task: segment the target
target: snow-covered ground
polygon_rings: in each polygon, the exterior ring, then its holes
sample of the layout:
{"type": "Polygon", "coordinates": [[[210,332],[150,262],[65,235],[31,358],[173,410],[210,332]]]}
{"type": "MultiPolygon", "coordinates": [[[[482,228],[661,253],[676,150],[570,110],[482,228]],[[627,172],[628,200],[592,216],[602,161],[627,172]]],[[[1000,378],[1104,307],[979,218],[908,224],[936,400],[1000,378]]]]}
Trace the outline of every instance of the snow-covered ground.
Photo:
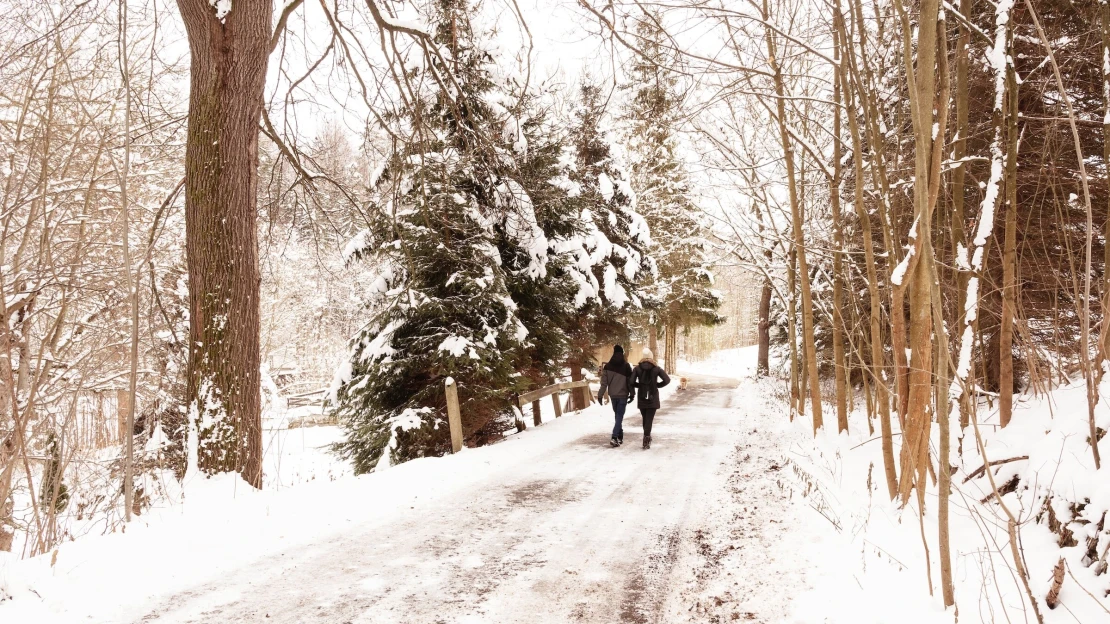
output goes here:
{"type": "MultiPolygon", "coordinates": [[[[449,457],[419,460],[356,478],[325,449],[339,434],[330,427],[275,430],[268,489],[258,493],[228,477],[187,482],[181,503],[149,511],[122,533],[76,540],[33,560],[0,559],[0,623],[127,622],[708,622],[940,624],[954,619],[940,607],[934,486],[927,498],[923,525],[932,569],[926,566],[916,505],[902,509],[886,500],[879,441],[867,431],[863,414],[853,414],[849,434],[821,433],[815,439],[805,417],[790,421],[781,380],[753,380],[754,348],[718,353],[711,360],[680,365],[691,387],[667,390],[650,451],[639,449],[639,418],[630,410],[625,448],[609,449],[610,409],[599,406],[534,427],[501,443],[449,457]]],[[[995,468],[998,484],[1017,476],[1024,486],[1004,498],[1021,520],[1020,537],[1034,595],[1044,598],[1057,557],[1064,555],[1070,569],[1057,610],[1041,609],[1047,623],[1110,621],[1105,593],[1110,582],[1081,563],[1089,534],[1103,553],[1108,538],[1093,531],[1110,498],[1108,480],[1092,469],[1083,434],[1083,388],[1065,388],[1046,398],[1025,398],[1006,431],[994,431],[988,411],[981,418],[990,459],[1030,456],[995,468]],[[1077,545],[1059,549],[1041,511],[1046,494],[1053,494],[1056,517],[1074,529],[1077,545]],[[1071,509],[1064,500],[1087,500],[1083,509],[1071,509]]],[[[959,622],[1035,622],[1012,566],[1005,523],[982,478],[964,479],[982,463],[969,438],[953,478],[952,541],[959,622]]]]}
{"type": "MultiPolygon", "coordinates": [[[[809,513],[798,513],[762,530],[780,540],[769,547],[774,556],[754,551],[745,535],[745,518],[734,519],[710,547],[726,577],[712,593],[729,592],[727,575],[741,576],[739,597],[734,589],[717,611],[727,610],[731,599],[743,605],[745,584],[760,576],[769,584],[780,584],[785,568],[806,567],[804,581],[789,589],[794,595],[789,618],[767,621],[936,624],[954,621],[955,612],[941,609],[936,486],[931,481],[922,523],[915,502],[903,509],[888,500],[878,433],[869,433],[861,400],[850,418],[850,432],[838,436],[827,428],[814,438],[807,415],[790,422],[782,380],[747,380],[737,391],[737,402],[753,422],[753,433],[739,442],[779,454],[777,487],[809,508],[809,513]],[[929,545],[926,557],[922,534],[929,545]]],[[[1110,574],[1097,575],[1086,558],[1089,546],[1105,561],[1110,545],[1110,467],[1095,471],[1088,441],[1085,388],[1080,383],[1040,396],[1023,395],[1016,401],[1014,419],[1006,429],[997,428],[997,408],[983,403],[979,409],[980,429],[990,462],[1022,458],[992,467],[998,488],[1017,478],[1017,489],[1002,498],[1018,521],[1018,539],[1031,590],[1046,624],[1110,622],[1110,574]],[[1056,610],[1044,605],[1059,557],[1064,557],[1067,571],[1056,610]],[[1074,543],[1060,547],[1060,531],[1050,531],[1046,499],[1057,519],[1073,534],[1074,543]]],[[[978,469],[984,464],[971,427],[966,431],[959,454],[958,427],[954,427],[952,494],[950,501],[950,528],[956,604],[960,622],[1037,622],[1012,558],[1006,514],[993,498],[990,481],[978,469]]],[[[758,467],[740,457],[733,463],[735,492],[749,491],[753,505],[779,504],[758,467]]],[[[722,352],[689,368],[739,376],[752,367],[750,351],[722,352]]],[[[1103,400],[1096,411],[1099,428],[1109,428],[1110,412],[1103,400]]],[[[1110,442],[1105,437],[1099,445],[1104,458],[1110,454],[1110,442]]],[[[825,422],[830,424],[833,405],[825,404],[825,422]]],[[[934,423],[932,447],[936,452],[939,430],[934,423]]],[[[895,454],[899,450],[898,424],[895,418],[895,454]]]]}
{"type": "MultiPolygon", "coordinates": [[[[184,485],[180,503],[150,510],[131,524],[125,533],[86,537],[62,545],[55,554],[24,561],[0,558],[0,595],[14,598],[0,602],[0,622],[129,622],[157,610],[167,597],[240,574],[251,583],[264,571],[276,572],[283,557],[309,557],[330,547],[331,555],[343,558],[359,552],[341,541],[355,534],[366,538],[359,544],[383,544],[410,536],[387,561],[404,561],[406,551],[420,552],[426,540],[451,539],[430,525],[421,530],[426,513],[442,522],[461,527],[471,523],[506,539],[527,529],[512,522],[515,507],[543,500],[555,479],[571,482],[578,491],[589,492],[586,479],[633,478],[636,464],[591,464],[579,459],[596,457],[632,459],[641,449],[609,449],[607,443],[611,420],[605,408],[594,408],[549,421],[490,448],[468,449],[456,456],[416,461],[363,477],[344,477],[343,468],[323,447],[338,434],[328,427],[281,430],[271,442],[286,451],[266,467],[271,488],[257,493],[231,476],[195,480],[184,485]],[[480,517],[468,512],[468,506],[485,500],[491,491],[507,497],[480,517]],[[275,487],[298,482],[297,487],[275,487]]],[[[200,609],[217,608],[228,600],[223,590],[199,599],[200,609]]],[[[669,453],[665,440],[650,452],[659,458],[669,453]]],[[[452,562],[445,552],[431,552],[431,561],[452,562]]],[[[665,435],[669,425],[660,417],[656,438],[665,435]]],[[[323,561],[324,568],[343,563],[323,561]]],[[[686,471],[688,484],[698,482],[686,471]]],[[[305,588],[314,589],[310,578],[305,588]]]]}

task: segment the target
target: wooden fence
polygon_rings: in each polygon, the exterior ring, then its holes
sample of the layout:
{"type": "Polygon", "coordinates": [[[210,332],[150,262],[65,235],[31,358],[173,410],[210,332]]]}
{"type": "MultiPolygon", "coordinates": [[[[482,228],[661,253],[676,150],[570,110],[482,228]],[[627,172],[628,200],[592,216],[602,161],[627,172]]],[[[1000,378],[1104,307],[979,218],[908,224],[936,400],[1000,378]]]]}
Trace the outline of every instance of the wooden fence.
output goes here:
{"type": "MultiPolygon", "coordinates": [[[[588,380],[582,380],[557,383],[514,396],[514,401],[523,413],[526,405],[531,404],[532,409],[534,426],[542,425],[541,408],[541,399],[551,396],[556,418],[561,417],[563,410],[559,396],[562,392],[576,388],[587,387],[592,383],[588,380]]],[[[453,453],[459,452],[463,445],[463,439],[460,408],[457,391],[457,385],[453,378],[448,378],[445,383],[445,391],[447,402],[448,419],[453,453]]],[[[523,421],[517,420],[517,431],[523,431],[526,427],[523,421]]]]}

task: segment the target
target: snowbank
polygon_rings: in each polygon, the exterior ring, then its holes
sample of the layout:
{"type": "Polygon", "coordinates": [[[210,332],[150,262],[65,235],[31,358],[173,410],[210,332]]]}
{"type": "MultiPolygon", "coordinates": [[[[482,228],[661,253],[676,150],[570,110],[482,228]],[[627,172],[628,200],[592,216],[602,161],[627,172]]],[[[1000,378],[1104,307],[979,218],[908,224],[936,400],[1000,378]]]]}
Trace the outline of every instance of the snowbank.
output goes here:
{"type": "Polygon", "coordinates": [[[233,475],[192,479],[181,486],[179,504],[150,510],[127,526],[126,532],[88,537],[64,544],[49,555],[18,561],[10,556],[0,559],[0,622],[69,623],[82,620],[101,622],[129,622],[141,617],[162,598],[255,562],[260,557],[344,532],[351,525],[387,518],[401,509],[408,511],[479,481],[494,478],[521,461],[577,439],[585,433],[610,430],[612,423],[609,407],[596,406],[555,419],[545,402],[544,426],[513,435],[501,443],[479,449],[467,449],[457,455],[412,461],[379,473],[354,477],[321,448],[339,434],[331,427],[284,430],[270,442],[286,451],[276,454],[267,465],[267,474],[280,475],[280,489],[254,490],[233,475]]]}
{"type": "MultiPolygon", "coordinates": [[[[942,611],[938,549],[937,490],[931,481],[922,519],[915,501],[903,509],[888,500],[879,439],[866,431],[866,415],[855,412],[850,433],[838,436],[826,430],[812,439],[807,418],[795,419],[790,459],[791,472],[822,519],[813,520],[833,530],[819,545],[822,560],[838,563],[821,571],[810,593],[796,600],[798,622],[886,623],[894,612],[903,624],[951,622],[954,613],[942,611]],[[922,533],[928,544],[928,557],[922,544],[922,533]]],[[[1088,537],[1093,538],[1098,553],[1105,553],[1110,537],[1102,523],[1110,506],[1110,468],[1095,471],[1087,438],[1085,389],[1080,385],[1057,390],[1049,397],[1024,397],[1005,431],[992,426],[998,415],[980,405],[981,430],[990,462],[1026,457],[991,467],[998,488],[1010,483],[1015,489],[1002,498],[1019,523],[1019,543],[1033,593],[1046,622],[1108,622],[1110,575],[1097,576],[1087,562],[1088,537]],[[1061,556],[1069,569],[1060,594],[1061,607],[1050,611],[1043,602],[1052,581],[1052,572],[1061,556]],[[1049,508],[1064,529],[1050,530],[1049,508]],[[1075,539],[1062,543],[1061,534],[1071,532],[1075,539]]],[[[1036,621],[1012,559],[1007,517],[994,498],[992,487],[980,469],[984,463],[969,427],[959,455],[954,442],[950,529],[955,597],[961,622],[1015,622],[1036,621]]],[[[1100,426],[1106,427],[1109,413],[1103,404],[1099,410],[1100,426]]],[[[935,456],[939,431],[934,423],[932,445],[935,456]]],[[[897,422],[895,418],[895,457],[898,452],[897,422]]],[[[1110,447],[1104,438],[1101,447],[1105,456],[1110,447]]]]}
{"type": "MultiPolygon", "coordinates": [[[[721,561],[744,586],[756,574],[768,583],[794,583],[790,611],[781,621],[794,623],[925,624],[952,623],[954,614],[941,608],[936,485],[930,480],[923,519],[915,502],[903,509],[888,500],[877,421],[870,434],[861,396],[857,399],[848,434],[836,435],[831,403],[825,405],[826,428],[814,438],[808,414],[790,422],[785,381],[776,378],[752,379],[756,352],[751,348],[718,352],[707,361],[685,364],[681,370],[745,378],[732,403],[746,413],[744,420],[771,429],[781,445],[781,484],[787,496],[806,501],[798,517],[769,520],[787,524],[786,540],[777,549],[795,567],[808,566],[803,579],[784,573],[779,558],[770,559],[771,576],[750,568],[751,555],[749,543],[736,542],[721,561]],[[922,545],[922,534],[928,542],[928,557],[922,545]]],[[[1080,382],[1039,397],[1018,396],[1012,421],[1004,430],[997,426],[997,408],[979,405],[980,428],[989,461],[1014,460],[991,467],[996,485],[1015,488],[1002,498],[1019,521],[1019,543],[1033,593],[1046,623],[1110,622],[1110,574],[1095,575],[1110,546],[1110,440],[1102,439],[1103,469],[1095,471],[1088,441],[1085,389],[1080,382]],[[1058,608],[1051,610],[1043,604],[1059,557],[1065,558],[1067,569],[1058,608]]],[[[952,494],[950,500],[950,528],[954,584],[960,622],[1036,622],[1012,560],[1006,516],[996,501],[971,429],[966,430],[960,455],[959,426],[954,424],[952,494]]],[[[1110,429],[1110,412],[1104,399],[1096,411],[1098,427],[1110,429]]],[[[939,429],[934,423],[932,434],[934,469],[939,429]]],[[[894,417],[896,460],[901,435],[894,417]]],[[[744,596],[736,600],[742,611],[744,596]]],[[[754,430],[745,439],[758,438],[754,430]]]]}

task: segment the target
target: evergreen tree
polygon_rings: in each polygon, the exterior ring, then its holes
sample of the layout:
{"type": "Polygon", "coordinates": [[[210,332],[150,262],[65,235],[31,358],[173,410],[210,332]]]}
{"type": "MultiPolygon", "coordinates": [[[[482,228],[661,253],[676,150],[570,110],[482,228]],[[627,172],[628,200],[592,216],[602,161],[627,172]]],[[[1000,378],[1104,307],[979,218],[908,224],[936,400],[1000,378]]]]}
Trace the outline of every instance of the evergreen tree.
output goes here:
{"type": "Polygon", "coordinates": [[[600,87],[586,80],[581,86],[578,105],[575,109],[570,141],[574,150],[574,166],[570,168],[563,183],[574,198],[583,230],[586,276],[595,296],[582,302],[569,329],[572,347],[571,362],[587,364],[600,344],[628,341],[630,320],[643,310],[644,288],[659,274],[650,252],[652,239],[647,222],[636,210],[637,199],[622,162],[615,153],[604,130],[605,105],[600,87]]]}
{"type": "Polygon", "coordinates": [[[490,55],[479,46],[470,22],[471,9],[464,0],[438,0],[435,39],[449,56],[449,66],[434,67],[439,76],[451,76],[451,83],[438,83],[417,99],[410,98],[395,124],[411,130],[411,139],[397,151],[375,183],[380,199],[370,208],[368,228],[348,245],[351,258],[372,258],[379,266],[377,314],[353,341],[350,359],[338,374],[332,403],[347,436],[337,450],[354,461],[357,472],[371,471],[384,460],[393,463],[449,450],[443,383],[450,376],[458,382],[465,437],[479,444],[500,430],[513,412],[507,398],[519,383],[515,363],[528,333],[509,290],[514,275],[540,279],[547,275],[548,241],[537,223],[531,200],[518,182],[505,175],[525,145],[497,103],[490,55]],[[512,239],[516,252],[503,252],[505,238],[512,239]]]}
{"type": "Polygon", "coordinates": [[[513,170],[504,172],[502,195],[511,195],[511,201],[525,204],[531,209],[547,243],[542,271],[535,270],[531,251],[521,246],[521,238],[500,227],[498,242],[511,296],[518,307],[517,314],[529,334],[517,355],[517,368],[535,386],[545,386],[559,374],[568,350],[567,328],[580,305],[579,298],[594,296],[589,290],[583,295],[580,285],[585,279],[580,267],[582,227],[572,198],[559,182],[567,165],[564,138],[549,118],[542,94],[514,93],[516,85],[511,85],[505,105],[513,107],[505,116],[507,120],[502,134],[512,139],[515,151],[513,170]]]}
{"type": "Polygon", "coordinates": [[[707,253],[708,228],[702,222],[699,209],[692,199],[686,166],[678,152],[683,99],[676,76],[671,70],[677,62],[664,45],[665,34],[659,27],[659,20],[642,19],[635,25],[643,56],[638,56],[632,68],[631,96],[626,115],[629,127],[628,145],[632,162],[632,179],[639,195],[638,207],[650,225],[659,275],[650,291],[649,304],[656,313],[655,321],[666,326],[672,331],[679,326],[718,324],[724,320],[718,313],[722,298],[714,288],[707,253]]]}

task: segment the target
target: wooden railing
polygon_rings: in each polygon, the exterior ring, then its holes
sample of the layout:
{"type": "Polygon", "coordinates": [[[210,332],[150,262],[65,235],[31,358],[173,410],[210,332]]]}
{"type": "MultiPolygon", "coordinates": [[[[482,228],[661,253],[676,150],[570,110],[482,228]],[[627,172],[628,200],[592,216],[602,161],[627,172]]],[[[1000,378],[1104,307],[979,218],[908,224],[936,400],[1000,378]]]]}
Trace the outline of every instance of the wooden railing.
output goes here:
{"type": "Polygon", "coordinates": [[[589,380],[581,380],[558,383],[522,394],[516,397],[517,406],[523,411],[526,405],[530,403],[532,407],[534,424],[536,426],[542,424],[540,399],[551,395],[556,418],[562,416],[562,407],[558,396],[563,391],[581,387],[589,387],[589,380]]]}
{"type": "MultiPolygon", "coordinates": [[[[582,387],[589,388],[590,380],[580,380],[558,383],[514,396],[514,401],[521,411],[530,403],[532,407],[534,426],[539,426],[542,422],[540,400],[551,395],[555,416],[562,417],[562,406],[558,395],[564,391],[582,387]]],[[[461,450],[463,443],[460,408],[457,391],[457,385],[453,379],[448,378],[445,383],[448,417],[453,454],[461,450]]],[[[526,427],[523,421],[517,420],[517,431],[523,431],[526,427]]]]}

